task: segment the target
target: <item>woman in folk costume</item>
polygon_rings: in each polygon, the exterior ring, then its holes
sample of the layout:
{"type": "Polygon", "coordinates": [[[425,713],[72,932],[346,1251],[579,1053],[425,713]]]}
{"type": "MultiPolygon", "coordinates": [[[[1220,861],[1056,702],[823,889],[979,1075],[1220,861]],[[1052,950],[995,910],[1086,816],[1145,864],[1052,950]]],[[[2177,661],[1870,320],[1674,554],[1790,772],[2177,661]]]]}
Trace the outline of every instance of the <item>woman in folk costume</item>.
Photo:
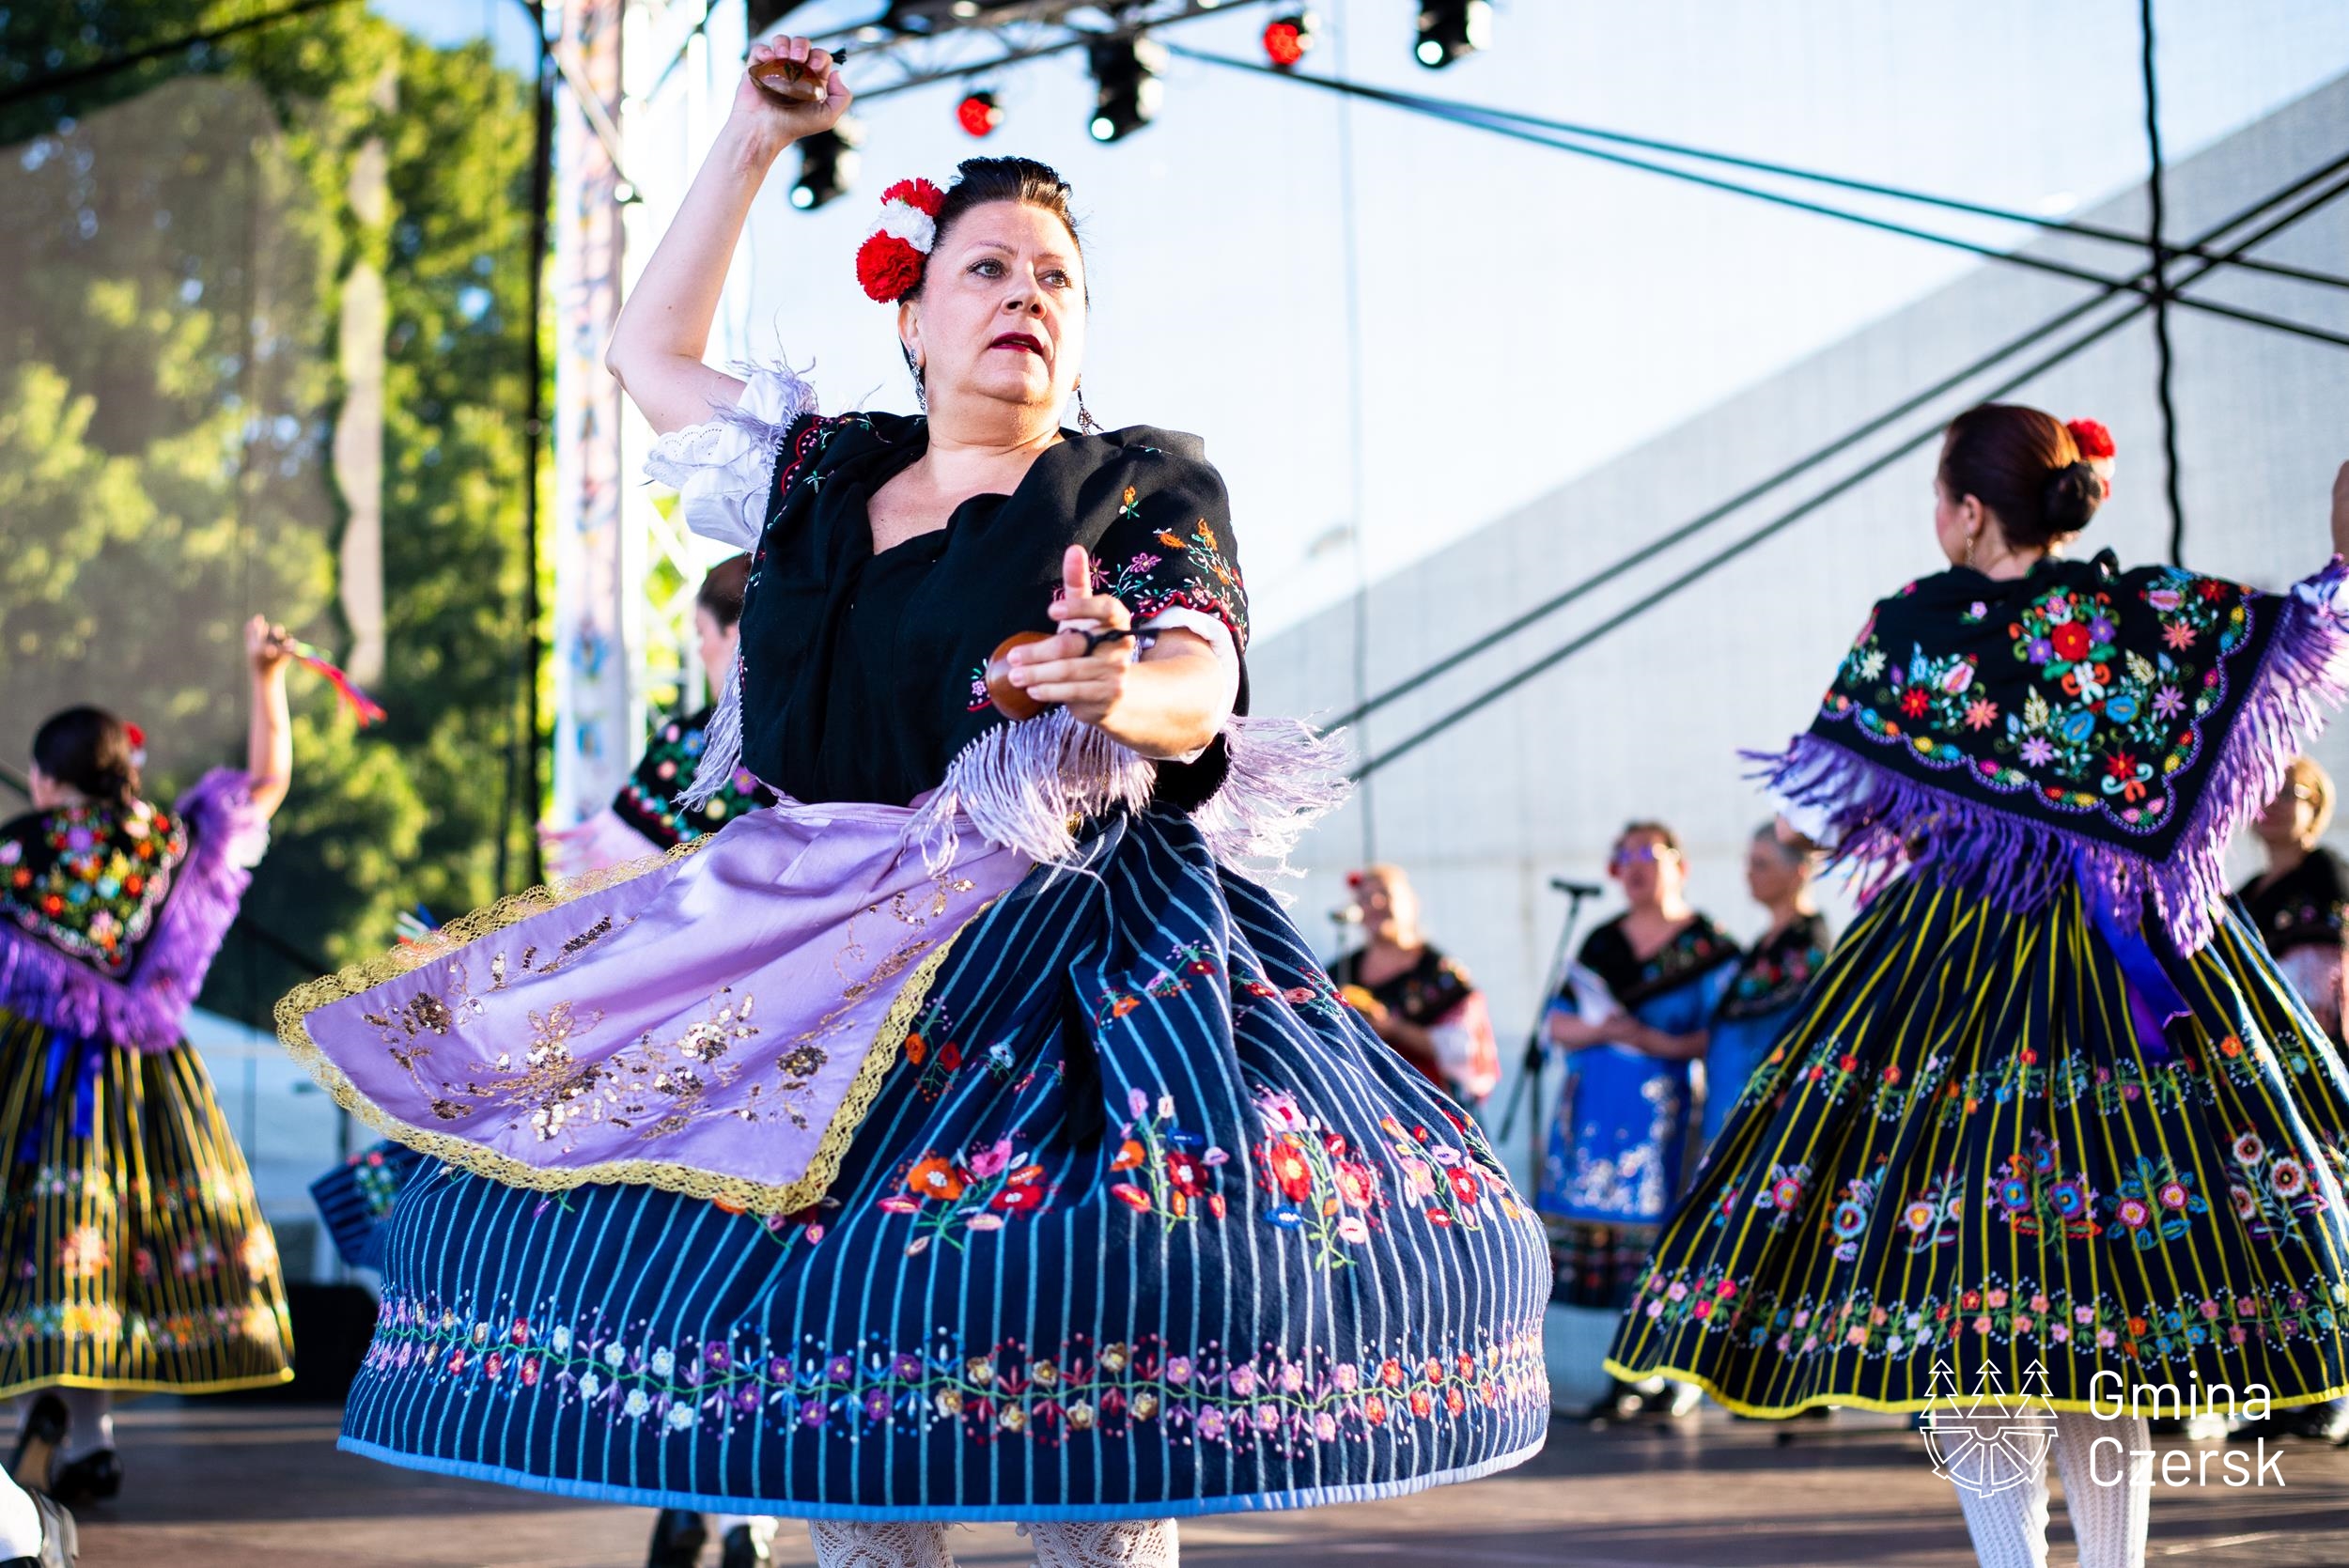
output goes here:
{"type": "MultiPolygon", "coordinates": [[[[663,721],[655,730],[635,769],[606,809],[575,827],[541,831],[550,871],[557,877],[575,877],[622,864],[716,831],[736,816],[770,803],[771,799],[739,766],[714,791],[695,788],[717,706],[714,699],[691,714],[663,721]]],[[[738,660],[742,601],[752,565],[748,554],[737,554],[711,568],[697,590],[694,615],[698,653],[712,693],[720,691],[738,660]]]]}
{"type": "MultiPolygon", "coordinates": [[[[1686,899],[1686,862],[1676,834],[1659,822],[1634,822],[1620,834],[1610,856],[1609,874],[1622,887],[1629,908],[1591,932],[1582,943],[1566,991],[1553,1001],[1547,1035],[1567,1053],[1567,1074],[1548,1129],[1537,1203],[1550,1234],[1556,1306],[1584,1312],[1583,1327],[1602,1328],[1624,1304],[1659,1225],[1682,1189],[1691,1153],[1695,1109],[1690,1063],[1704,1051],[1706,1024],[1727,985],[1738,952],[1734,941],[1686,899]]],[[[1627,1413],[1652,1398],[1675,1411],[1693,1405],[1693,1392],[1667,1392],[1659,1380],[1639,1389],[1613,1387],[1593,1414],[1627,1413]]],[[[1577,1340],[1570,1316],[1559,1324],[1563,1345],[1577,1340]]]]}
{"type": "Polygon", "coordinates": [[[1365,946],[1337,957],[1329,970],[1346,1001],[1360,1011],[1375,1032],[1410,1063],[1464,1107],[1479,1108],[1499,1082],[1499,1057],[1486,998],[1460,962],[1427,941],[1421,927],[1418,895],[1401,867],[1379,863],[1347,876],[1366,937],[1365,946]]]}
{"type": "MultiPolygon", "coordinates": [[[[2320,842],[2334,815],[2335,794],[2332,779],[2311,757],[2298,756],[2290,764],[2279,792],[2250,825],[2265,854],[2265,869],[2236,891],[2246,914],[2292,986],[2337,1049],[2341,1045],[2344,985],[2349,985],[2349,880],[2337,855],[2320,842]]],[[[2336,1400],[2238,1421],[2231,1436],[2236,1442],[2288,1436],[2340,1442],[2349,1432],[2349,1401],[2336,1400]]]]}
{"type": "Polygon", "coordinates": [[[951,193],[906,181],[860,259],[868,293],[890,301],[927,417],[819,413],[789,373],[723,377],[699,358],[741,221],[777,153],[836,121],[849,96],[822,53],[798,39],[756,50],[827,85],[821,105],[791,108],[750,84],[626,309],[611,361],[662,438],[652,471],[678,484],[691,525],[754,552],[739,667],[713,723],[705,782],[739,736],[742,764],[781,799],[626,880],[535,895],[459,924],[437,949],[309,987],[281,1009],[287,1037],[350,1105],[451,1167],[404,1196],[388,1226],[383,1315],[347,1413],[345,1445],[397,1463],[585,1497],[808,1518],[823,1563],[946,1563],[948,1521],[1021,1520],[1046,1564],[1174,1561],[1177,1516],[1367,1499],[1492,1472],[1537,1451],[1547,1421],[1537,1336],[1546,1279],[1537,1231],[1475,1129],[1348,1011],[1276,903],[1222,857],[1276,848],[1328,795],[1305,733],[1244,715],[1247,613],[1221,484],[1193,438],[1156,429],[1063,431],[1088,322],[1083,260],[1058,177],[1024,160],[973,160],[951,193]]]}
{"type": "MultiPolygon", "coordinates": [[[[2150,1482],[2145,1421],[2123,1409],[2132,1391],[2164,1384],[2282,1408],[2324,1401],[2349,1388],[2349,1224],[2341,1181],[2349,1087],[2339,1054],[2226,898],[2219,857],[2230,833],[2272,799],[2292,757],[2349,675],[2343,560],[2277,596],[2176,569],[2063,558],[2106,492],[2070,428],[2036,410],[1990,404],[1952,422],[1937,474],[1936,533],[1952,567],[1877,604],[1809,729],[1771,768],[1771,787],[1796,823],[1883,876],[1864,914],[1837,948],[1720,1135],[1701,1181],[1668,1225],[1615,1341],[1614,1370],[1697,1379],[1735,1410],[1781,1416],[1818,1405],[1921,1411],[1985,1564],[2045,1561],[2047,1449],[2059,1464],[2085,1568],[2142,1561],[2150,1482]],[[1952,1411],[1988,1388],[2029,1398],[2052,1428],[2018,1435],[1952,1411]]],[[[2349,550],[2349,468],[2334,490],[2333,545],[2349,550]]]]}
{"type": "Polygon", "coordinates": [[[2236,892],[2248,916],[2316,1019],[2336,1045],[2342,1043],[2344,985],[2349,984],[2349,878],[2339,857],[2320,842],[2335,813],[2335,790],[2329,775],[2311,757],[2295,757],[2275,798],[2250,826],[2264,853],[2265,868],[2236,892]]]}
{"type": "Polygon", "coordinates": [[[267,841],[266,824],[288,792],[292,763],[285,674],[293,651],[283,630],[256,618],[246,629],[253,707],[245,770],[211,770],[167,810],[141,797],[142,737],[132,725],[92,706],[69,709],[45,722],[33,741],[32,812],[0,827],[0,1151],[8,1163],[0,1223],[0,1396],[57,1389],[28,1404],[23,1451],[54,1452],[48,1475],[17,1473],[71,1501],[115,1496],[122,1482],[109,1408],[116,1390],[206,1393],[280,1383],[290,1376],[287,1304],[274,1243],[201,1059],[184,1038],[182,1026],[267,841]]]}
{"type": "Polygon", "coordinates": [[[1704,1087],[1701,1146],[1710,1148],[1757,1066],[1769,1052],[1832,945],[1828,927],[1811,894],[1816,856],[1813,845],[1773,823],[1763,826],[1750,840],[1747,877],[1750,893],[1769,913],[1771,925],[1739,959],[1711,1020],[1704,1048],[1704,1087]]]}

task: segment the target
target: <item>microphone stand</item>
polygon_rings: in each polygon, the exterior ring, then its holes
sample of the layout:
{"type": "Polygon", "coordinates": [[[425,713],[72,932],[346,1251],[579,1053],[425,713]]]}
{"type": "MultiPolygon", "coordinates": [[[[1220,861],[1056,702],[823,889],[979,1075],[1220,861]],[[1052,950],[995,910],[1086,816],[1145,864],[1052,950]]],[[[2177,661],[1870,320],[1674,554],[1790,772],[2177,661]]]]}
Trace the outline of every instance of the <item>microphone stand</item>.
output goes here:
{"type": "MultiPolygon", "coordinates": [[[[1583,905],[1599,894],[1599,887],[1552,877],[1550,888],[1566,895],[1568,902],[1545,984],[1534,1012],[1522,1060],[1522,1069],[1504,1108],[1498,1139],[1504,1143],[1512,1134],[1518,1112],[1531,1094],[1538,1105],[1540,1083],[1548,1057],[1547,1021],[1550,1005],[1563,988],[1583,905]]],[[[1538,1189],[1543,1150],[1543,1127],[1537,1111],[1532,1123],[1530,1181],[1538,1189]]]]}

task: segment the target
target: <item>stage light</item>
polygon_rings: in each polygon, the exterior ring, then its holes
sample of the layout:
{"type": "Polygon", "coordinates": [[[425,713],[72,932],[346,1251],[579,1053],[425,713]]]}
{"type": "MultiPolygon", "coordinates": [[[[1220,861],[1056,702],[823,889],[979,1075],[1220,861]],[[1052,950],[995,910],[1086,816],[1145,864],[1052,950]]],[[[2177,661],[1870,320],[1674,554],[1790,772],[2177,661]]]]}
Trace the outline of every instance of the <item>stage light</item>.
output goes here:
{"type": "Polygon", "coordinates": [[[1162,100],[1164,86],[1159,75],[1169,59],[1165,46],[1143,33],[1134,33],[1096,43],[1090,48],[1091,70],[1097,84],[1097,104],[1089,128],[1094,140],[1113,143],[1154,121],[1162,100]]]}
{"type": "Polygon", "coordinates": [[[1489,47],[1492,15],[1489,0],[1423,0],[1418,20],[1417,60],[1427,69],[1440,69],[1468,54],[1489,47]]]}
{"type": "Polygon", "coordinates": [[[983,138],[990,134],[1002,122],[1003,115],[995,92],[983,89],[970,92],[958,103],[957,113],[958,123],[967,133],[975,138],[983,138]]]}
{"type": "Polygon", "coordinates": [[[845,116],[830,130],[800,139],[801,172],[790,192],[791,205],[801,210],[814,210],[846,193],[854,182],[862,160],[858,150],[865,137],[861,124],[845,116]]]}
{"type": "Polygon", "coordinates": [[[1315,42],[1316,20],[1312,12],[1306,11],[1277,18],[1267,25],[1262,35],[1263,46],[1271,65],[1283,70],[1291,70],[1298,66],[1315,42]]]}

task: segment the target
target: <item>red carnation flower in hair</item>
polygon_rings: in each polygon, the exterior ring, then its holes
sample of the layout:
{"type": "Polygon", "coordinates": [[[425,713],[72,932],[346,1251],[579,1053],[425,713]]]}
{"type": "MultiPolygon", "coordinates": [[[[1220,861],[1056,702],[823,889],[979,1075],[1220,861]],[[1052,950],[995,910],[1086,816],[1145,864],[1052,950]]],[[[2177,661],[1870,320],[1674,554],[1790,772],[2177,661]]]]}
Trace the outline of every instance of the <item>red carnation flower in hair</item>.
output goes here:
{"type": "Polygon", "coordinates": [[[884,205],[895,201],[903,201],[934,219],[942,206],[944,193],[930,181],[917,177],[897,181],[883,192],[880,200],[884,205]]]}
{"type": "Polygon", "coordinates": [[[2083,418],[2068,422],[2066,427],[2073,437],[2082,460],[2092,461],[2113,458],[2117,453],[2117,446],[2108,427],[2096,420],[2083,418]]]}
{"type": "Polygon", "coordinates": [[[926,257],[909,242],[891,234],[876,233],[864,240],[856,256],[858,280],[869,297],[878,303],[897,303],[921,281],[926,257]]]}
{"type": "Polygon", "coordinates": [[[133,749],[143,749],[146,744],[146,737],[140,725],[126,722],[124,726],[126,739],[133,749]]]}

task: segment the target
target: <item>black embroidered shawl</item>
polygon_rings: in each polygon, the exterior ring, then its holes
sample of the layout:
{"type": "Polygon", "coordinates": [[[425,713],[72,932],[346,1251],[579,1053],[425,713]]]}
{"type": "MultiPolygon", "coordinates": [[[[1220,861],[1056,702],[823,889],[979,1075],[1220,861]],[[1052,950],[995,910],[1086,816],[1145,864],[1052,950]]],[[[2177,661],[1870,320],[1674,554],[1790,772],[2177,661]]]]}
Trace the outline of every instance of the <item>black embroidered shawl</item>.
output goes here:
{"type": "Polygon", "coordinates": [[[1764,939],[1744,955],[1715,1016],[1725,1020],[1748,1018],[1773,1013],[1798,999],[1826,960],[1831,944],[1825,918],[1815,913],[1799,915],[1783,929],[1764,939]]]}
{"type": "Polygon", "coordinates": [[[680,799],[694,783],[714,707],[713,704],[690,716],[664,722],[655,732],[634,772],[611,804],[615,816],[657,847],[665,849],[716,831],[739,815],[771,803],[772,799],[746,770],[737,767],[731,779],[702,805],[687,806],[680,799]]]}
{"type": "MultiPolygon", "coordinates": [[[[901,805],[940,784],[958,753],[1004,720],[987,699],[980,670],[996,644],[1015,630],[1048,631],[1066,547],[1080,543],[1094,555],[1099,588],[1125,599],[1138,622],[1175,606],[1221,618],[1244,653],[1248,613],[1222,483],[1195,437],[1142,427],[1067,439],[1039,455],[1011,496],[977,496],[958,508],[945,529],[873,553],[866,501],[926,448],[926,421],[875,412],[800,419],[786,440],[742,612],[742,763],[751,773],[801,800],[857,800],[901,805]]],[[[1221,739],[1193,763],[1159,765],[1158,796],[1188,810],[1215,793],[1230,766],[1221,739]]],[[[1244,665],[1237,713],[1247,711],[1244,665]]]]}
{"type": "Polygon", "coordinates": [[[1639,958],[1626,934],[1622,916],[1608,922],[1592,932],[1580,948],[1579,962],[1604,982],[1616,1001],[1628,1010],[1703,977],[1738,954],[1737,944],[1700,912],[1654,955],[1639,958]]]}
{"type": "Polygon", "coordinates": [[[1890,870],[1906,862],[1928,862],[2027,909],[2077,879],[2112,916],[2133,924],[2149,896],[2181,948],[2199,948],[2225,890],[2219,858],[2232,830],[2273,795],[2284,765],[2317,722],[2320,698],[2338,703],[2349,679],[2349,637],[2330,601],[2349,571],[2338,561],[2295,595],[2279,596],[2164,567],[2120,572],[2108,552],[2089,563],[2048,558],[2024,578],[1999,582],[1964,568],[1926,577],[1878,604],[1844,659],[1808,733],[1767,764],[1770,788],[1793,808],[1826,811],[1842,856],[1890,870]]]}

